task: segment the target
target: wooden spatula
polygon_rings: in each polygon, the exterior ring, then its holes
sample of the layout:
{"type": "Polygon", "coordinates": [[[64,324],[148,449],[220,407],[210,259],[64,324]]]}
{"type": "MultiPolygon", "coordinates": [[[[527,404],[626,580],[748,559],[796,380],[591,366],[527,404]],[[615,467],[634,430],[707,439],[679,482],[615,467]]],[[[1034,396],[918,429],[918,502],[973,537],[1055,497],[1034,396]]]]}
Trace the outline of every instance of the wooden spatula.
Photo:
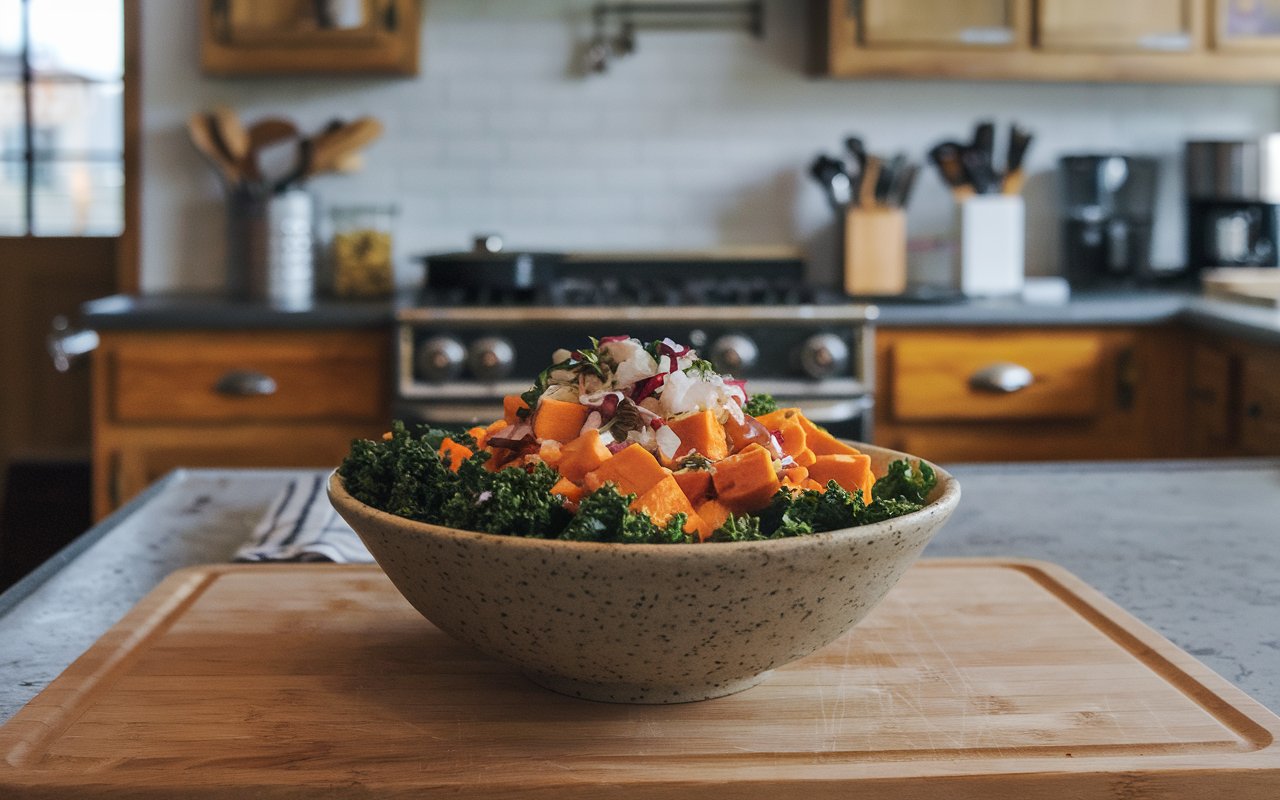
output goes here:
{"type": "Polygon", "coordinates": [[[311,164],[306,174],[311,175],[337,171],[346,158],[354,154],[381,135],[384,126],[376,119],[371,117],[363,117],[352,122],[338,126],[332,125],[313,139],[311,164]]]}
{"type": "Polygon", "coordinates": [[[254,123],[247,131],[248,147],[243,158],[239,163],[246,179],[253,181],[261,181],[263,177],[260,160],[260,153],[273,145],[299,137],[299,130],[293,122],[279,117],[267,117],[254,123]]]}
{"type": "Polygon", "coordinates": [[[250,147],[249,136],[235,111],[228,106],[217,106],[209,114],[212,127],[217,141],[225,154],[233,164],[241,164],[250,147]]]}

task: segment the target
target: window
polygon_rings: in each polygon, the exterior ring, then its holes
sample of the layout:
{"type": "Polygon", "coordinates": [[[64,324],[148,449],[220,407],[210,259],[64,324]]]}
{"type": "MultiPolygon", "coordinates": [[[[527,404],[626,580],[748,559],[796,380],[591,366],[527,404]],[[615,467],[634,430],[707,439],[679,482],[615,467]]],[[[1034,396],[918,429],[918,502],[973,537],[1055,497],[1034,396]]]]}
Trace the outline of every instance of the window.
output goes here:
{"type": "Polygon", "coordinates": [[[123,0],[0,0],[0,236],[115,236],[121,234],[124,211],[123,119],[124,115],[123,0]]]}

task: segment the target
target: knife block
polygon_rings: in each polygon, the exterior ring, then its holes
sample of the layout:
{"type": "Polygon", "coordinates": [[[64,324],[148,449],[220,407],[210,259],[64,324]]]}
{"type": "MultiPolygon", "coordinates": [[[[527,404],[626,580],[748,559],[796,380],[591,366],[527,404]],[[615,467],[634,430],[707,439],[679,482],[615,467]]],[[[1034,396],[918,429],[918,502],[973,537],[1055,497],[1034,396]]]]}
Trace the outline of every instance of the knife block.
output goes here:
{"type": "Polygon", "coordinates": [[[843,229],[843,291],[850,295],[894,295],[904,293],[907,284],[906,227],[905,212],[900,208],[872,208],[854,207],[846,212],[843,229]]]}

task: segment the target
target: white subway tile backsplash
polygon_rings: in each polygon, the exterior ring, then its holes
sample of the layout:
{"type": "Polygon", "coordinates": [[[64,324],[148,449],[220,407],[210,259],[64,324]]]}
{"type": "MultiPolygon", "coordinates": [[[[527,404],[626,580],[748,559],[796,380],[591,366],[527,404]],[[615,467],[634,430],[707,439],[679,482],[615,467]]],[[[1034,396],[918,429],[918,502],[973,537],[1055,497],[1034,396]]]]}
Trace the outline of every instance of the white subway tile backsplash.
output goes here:
{"type": "MultiPolygon", "coordinates": [[[[831,275],[835,251],[835,218],[806,168],[818,150],[838,154],[844,135],[857,131],[877,153],[904,150],[917,159],[942,138],[967,138],[978,118],[1020,122],[1038,135],[1028,158],[1028,272],[1047,275],[1057,271],[1055,164],[1062,153],[1104,151],[1156,153],[1165,163],[1157,222],[1156,262],[1178,264],[1182,248],[1179,155],[1186,138],[1251,136],[1280,125],[1280,97],[1272,87],[1132,86],[814,79],[804,73],[808,38],[803,2],[768,0],[764,41],[736,32],[639,31],[636,53],[613,63],[606,74],[583,76],[573,59],[591,33],[591,0],[432,0],[424,5],[421,74],[412,78],[304,78],[217,80],[200,76],[193,53],[169,32],[196,29],[196,4],[144,0],[143,287],[148,290],[218,287],[222,281],[222,201],[203,164],[181,137],[184,119],[193,110],[227,102],[248,118],[284,113],[311,131],[335,116],[375,115],[385,122],[386,135],[367,151],[362,173],[316,180],[314,190],[328,203],[381,198],[401,205],[396,244],[403,261],[410,254],[466,248],[477,231],[498,231],[514,247],[611,250],[704,248],[725,245],[795,245],[813,255],[812,275],[831,275]]],[[[953,224],[953,202],[929,171],[921,177],[909,215],[913,280],[946,281],[946,242],[953,224]]],[[[399,275],[415,281],[420,271],[406,261],[399,275]]]]}

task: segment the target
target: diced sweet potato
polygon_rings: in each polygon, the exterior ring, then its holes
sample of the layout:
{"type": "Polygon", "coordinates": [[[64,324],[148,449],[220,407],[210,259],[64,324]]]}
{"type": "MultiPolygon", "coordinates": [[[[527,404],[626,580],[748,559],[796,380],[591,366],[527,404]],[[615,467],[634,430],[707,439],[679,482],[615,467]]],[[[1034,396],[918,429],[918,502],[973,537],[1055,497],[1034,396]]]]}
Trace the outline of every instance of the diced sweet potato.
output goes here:
{"type": "Polygon", "coordinates": [[[485,441],[488,434],[488,429],[484,426],[476,426],[467,430],[467,434],[471,436],[475,440],[477,450],[483,450],[485,441]]]}
{"type": "Polygon", "coordinates": [[[562,476],[551,489],[551,494],[560,495],[565,498],[565,505],[571,509],[575,509],[584,494],[584,490],[575,483],[562,476]]]}
{"type": "Polygon", "coordinates": [[[780,430],[785,423],[800,413],[799,408],[780,408],[772,412],[756,417],[756,419],[764,425],[768,430],[780,430]]]}
{"type": "Polygon", "coordinates": [[[542,442],[539,448],[538,455],[542,461],[555,469],[562,459],[563,449],[561,443],[555,440],[547,440],[542,442]]]}
{"type": "Polygon", "coordinates": [[[437,451],[442,458],[447,458],[451,470],[456,472],[464,461],[475,454],[470,448],[458,443],[451,438],[445,437],[437,451]]]}
{"type": "Polygon", "coordinates": [[[519,420],[518,413],[519,410],[529,408],[520,395],[507,395],[503,397],[504,421],[510,424],[514,424],[519,420]]]}
{"type": "Polygon", "coordinates": [[[804,430],[806,435],[806,445],[816,456],[831,455],[861,455],[861,451],[842,442],[825,430],[819,427],[810,421],[801,414],[797,413],[794,418],[804,430]]]}
{"type": "Polygon", "coordinates": [[[753,444],[737,454],[716,463],[713,480],[718,499],[734,513],[744,513],[757,511],[767,505],[770,499],[778,490],[780,482],[775,472],[771,453],[759,444],[753,444]]]}
{"type": "Polygon", "coordinates": [[[656,525],[664,526],[675,513],[684,513],[687,518],[684,529],[688,533],[697,533],[700,540],[706,538],[710,533],[705,524],[676,482],[673,476],[668,474],[639,496],[632,504],[633,509],[646,511],[656,525]]]}
{"type": "Polygon", "coordinates": [[[719,501],[714,499],[710,499],[695,505],[695,509],[711,533],[723,525],[732,512],[729,508],[719,501]]]}
{"type": "Polygon", "coordinates": [[[640,445],[633,443],[604,461],[599,467],[584,476],[584,487],[589,491],[594,491],[607,482],[614,482],[620,492],[641,495],[664,478],[670,476],[671,472],[661,466],[650,452],[640,445]]]}
{"type": "Polygon", "coordinates": [[[540,440],[552,439],[561,442],[568,442],[578,437],[585,421],[591,409],[578,403],[544,398],[539,403],[533,414],[533,433],[540,440]]]}
{"type": "Polygon", "coordinates": [[[782,480],[798,485],[809,477],[809,471],[806,467],[800,466],[795,466],[782,470],[782,480]]]}
{"type": "Polygon", "coordinates": [[[690,502],[697,504],[703,499],[709,496],[712,486],[712,474],[709,470],[684,469],[674,473],[674,478],[690,502]]]}
{"type": "Polygon", "coordinates": [[[821,455],[817,457],[814,464],[809,467],[809,477],[825,487],[828,481],[833,480],[842,487],[852,492],[862,490],[864,502],[871,503],[870,486],[867,477],[872,475],[870,456],[862,454],[854,455],[836,454],[838,455],[821,455]]]}
{"type": "Polygon", "coordinates": [[[612,455],[606,446],[602,443],[598,430],[592,428],[561,447],[561,458],[557,468],[561,475],[580,484],[588,472],[593,471],[612,455]]]}
{"type": "Polygon", "coordinates": [[[679,459],[694,451],[713,461],[717,461],[729,455],[729,450],[724,427],[716,420],[715,416],[709,409],[669,420],[668,424],[672,431],[679,436],[681,443],[675,452],[675,458],[679,459]]]}

